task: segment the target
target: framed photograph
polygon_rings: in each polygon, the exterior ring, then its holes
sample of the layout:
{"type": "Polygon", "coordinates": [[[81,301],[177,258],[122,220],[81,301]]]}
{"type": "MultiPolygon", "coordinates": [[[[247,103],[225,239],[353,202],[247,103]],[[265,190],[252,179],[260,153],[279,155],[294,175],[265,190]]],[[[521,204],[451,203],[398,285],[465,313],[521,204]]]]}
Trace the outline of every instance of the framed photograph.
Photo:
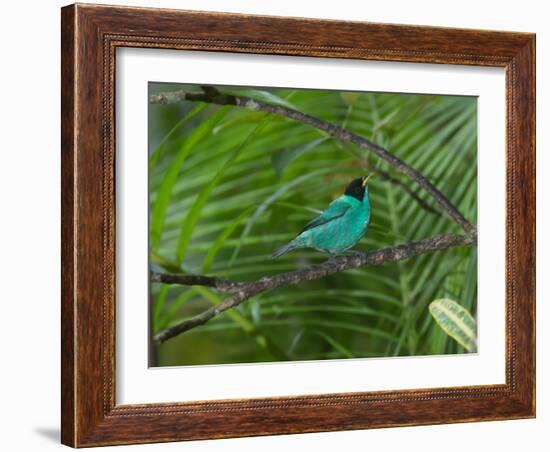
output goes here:
{"type": "Polygon", "coordinates": [[[78,447],[523,418],[535,417],[535,38],[534,34],[76,4],[62,8],[62,443],[78,447]]]}

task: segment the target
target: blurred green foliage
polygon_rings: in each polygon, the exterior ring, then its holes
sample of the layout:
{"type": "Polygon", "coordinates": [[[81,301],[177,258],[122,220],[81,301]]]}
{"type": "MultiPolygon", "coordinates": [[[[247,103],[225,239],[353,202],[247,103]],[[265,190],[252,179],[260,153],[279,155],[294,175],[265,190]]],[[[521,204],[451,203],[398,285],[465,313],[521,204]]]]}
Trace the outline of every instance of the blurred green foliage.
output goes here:
{"type": "MultiPolygon", "coordinates": [[[[295,121],[242,108],[186,102],[168,105],[150,105],[149,120],[150,263],[153,270],[216,275],[224,278],[247,281],[325,261],[327,257],[313,250],[297,250],[273,261],[271,252],[294,237],[311,218],[342,192],[350,179],[376,169],[385,171],[414,190],[427,204],[437,207],[414,183],[362,149],[334,139],[313,128],[295,121]]],[[[427,307],[434,298],[454,298],[468,311],[476,313],[477,281],[477,249],[466,247],[425,254],[404,262],[349,271],[319,280],[263,293],[208,322],[154,348],[155,365],[188,365],[461,353],[465,350],[438,328],[427,307]]],[[[217,87],[223,92],[241,93],[264,101],[282,104],[342,126],[380,144],[417,169],[453,202],[471,223],[477,220],[477,101],[471,97],[274,89],[261,89],[217,87]]],[[[372,224],[357,249],[370,250],[444,233],[459,232],[458,227],[445,216],[428,211],[399,187],[380,178],[369,183],[372,208],[372,224]]],[[[151,322],[155,333],[220,302],[222,296],[210,288],[151,284],[151,322]]],[[[150,83],[150,93],[180,89],[199,91],[197,86],[150,83]]]]}

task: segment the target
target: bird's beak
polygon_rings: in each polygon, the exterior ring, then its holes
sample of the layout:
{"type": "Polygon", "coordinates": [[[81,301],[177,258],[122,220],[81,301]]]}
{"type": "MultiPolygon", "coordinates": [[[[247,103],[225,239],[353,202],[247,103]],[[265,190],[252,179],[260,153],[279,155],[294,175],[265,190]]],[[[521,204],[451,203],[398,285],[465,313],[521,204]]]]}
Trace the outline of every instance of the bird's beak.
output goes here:
{"type": "Polygon", "coordinates": [[[368,182],[376,173],[371,173],[370,175],[363,178],[362,186],[366,186],[368,182]]]}

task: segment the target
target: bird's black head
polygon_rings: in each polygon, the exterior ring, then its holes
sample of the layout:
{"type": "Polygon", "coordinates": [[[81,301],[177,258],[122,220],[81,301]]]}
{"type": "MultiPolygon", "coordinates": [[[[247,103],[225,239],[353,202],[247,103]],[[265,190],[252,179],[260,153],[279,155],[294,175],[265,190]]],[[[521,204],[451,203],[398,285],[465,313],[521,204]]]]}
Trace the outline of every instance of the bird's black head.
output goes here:
{"type": "Polygon", "coordinates": [[[350,196],[354,197],[362,202],[364,197],[365,191],[365,177],[360,177],[351,181],[347,186],[344,194],[350,196]]]}

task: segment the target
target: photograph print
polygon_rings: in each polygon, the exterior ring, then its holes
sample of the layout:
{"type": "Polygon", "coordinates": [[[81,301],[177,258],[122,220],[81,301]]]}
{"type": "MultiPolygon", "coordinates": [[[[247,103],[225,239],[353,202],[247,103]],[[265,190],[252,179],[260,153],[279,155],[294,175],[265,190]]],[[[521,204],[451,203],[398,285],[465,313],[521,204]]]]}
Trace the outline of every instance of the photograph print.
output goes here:
{"type": "Polygon", "coordinates": [[[149,82],[148,138],[149,142],[149,363],[151,367],[403,357],[477,353],[477,257],[476,236],[477,210],[477,97],[467,96],[177,84],[149,82]]]}

